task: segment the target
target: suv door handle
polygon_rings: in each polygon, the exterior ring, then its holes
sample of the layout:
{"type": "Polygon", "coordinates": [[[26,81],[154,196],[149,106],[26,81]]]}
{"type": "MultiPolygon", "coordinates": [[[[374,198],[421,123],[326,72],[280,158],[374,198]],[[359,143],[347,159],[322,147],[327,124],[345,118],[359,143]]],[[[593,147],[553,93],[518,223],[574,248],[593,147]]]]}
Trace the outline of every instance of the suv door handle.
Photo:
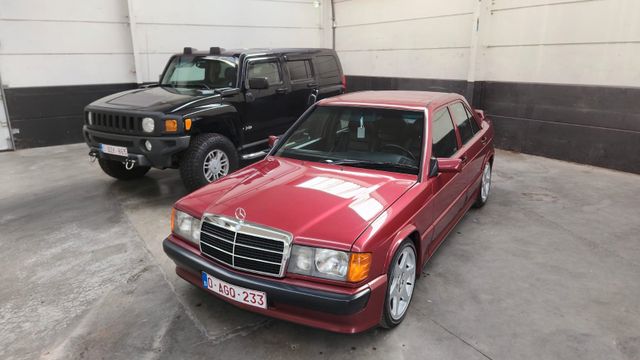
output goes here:
{"type": "Polygon", "coordinates": [[[309,84],[308,82],[307,87],[311,88],[319,86],[318,85],[318,83],[314,82],[310,83],[309,84]]]}
{"type": "Polygon", "coordinates": [[[275,93],[278,94],[286,94],[287,92],[287,88],[279,88],[275,90],[275,93]]]}

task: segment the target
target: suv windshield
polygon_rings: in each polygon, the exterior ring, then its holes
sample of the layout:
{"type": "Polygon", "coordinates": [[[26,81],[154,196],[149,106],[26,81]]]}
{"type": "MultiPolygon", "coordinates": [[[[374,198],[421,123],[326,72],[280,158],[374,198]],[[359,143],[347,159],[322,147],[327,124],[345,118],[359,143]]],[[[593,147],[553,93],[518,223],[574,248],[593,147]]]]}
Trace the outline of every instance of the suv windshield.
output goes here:
{"type": "Polygon", "coordinates": [[[237,67],[235,58],[231,57],[221,57],[203,56],[199,57],[187,56],[176,56],[172,60],[162,78],[160,85],[181,88],[193,88],[210,89],[236,87],[237,67]]]}
{"type": "Polygon", "coordinates": [[[424,117],[423,112],[387,109],[331,106],[318,106],[307,116],[295,125],[287,135],[279,140],[275,155],[305,160],[415,174],[419,173],[423,145],[424,117]]]}

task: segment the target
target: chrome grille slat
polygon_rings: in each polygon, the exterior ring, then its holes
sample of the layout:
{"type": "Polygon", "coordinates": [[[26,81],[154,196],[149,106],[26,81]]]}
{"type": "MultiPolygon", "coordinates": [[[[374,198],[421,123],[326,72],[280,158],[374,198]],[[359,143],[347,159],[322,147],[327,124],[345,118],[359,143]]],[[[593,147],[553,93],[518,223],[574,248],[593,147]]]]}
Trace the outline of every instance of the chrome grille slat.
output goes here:
{"type": "Polygon", "coordinates": [[[291,234],[275,229],[222,216],[205,214],[202,220],[200,240],[200,249],[202,254],[237,269],[260,274],[278,277],[283,277],[286,263],[289,256],[292,239],[291,234]]]}

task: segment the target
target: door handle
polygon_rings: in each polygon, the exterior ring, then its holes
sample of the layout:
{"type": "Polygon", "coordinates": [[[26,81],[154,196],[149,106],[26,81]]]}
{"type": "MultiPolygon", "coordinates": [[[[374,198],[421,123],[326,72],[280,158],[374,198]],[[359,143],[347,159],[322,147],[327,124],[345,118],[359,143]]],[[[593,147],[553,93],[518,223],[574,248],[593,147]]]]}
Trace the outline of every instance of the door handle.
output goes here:
{"type": "Polygon", "coordinates": [[[318,83],[314,82],[310,83],[308,83],[307,86],[309,88],[317,87],[318,85],[318,83]]]}
{"type": "Polygon", "coordinates": [[[483,136],[480,140],[482,144],[486,144],[488,142],[488,138],[485,136],[483,136]]]}
{"type": "Polygon", "coordinates": [[[279,88],[275,90],[276,94],[285,94],[287,93],[287,89],[285,88],[279,88]]]}
{"type": "Polygon", "coordinates": [[[467,157],[466,155],[462,155],[460,158],[460,159],[463,164],[467,162],[467,157]]]}

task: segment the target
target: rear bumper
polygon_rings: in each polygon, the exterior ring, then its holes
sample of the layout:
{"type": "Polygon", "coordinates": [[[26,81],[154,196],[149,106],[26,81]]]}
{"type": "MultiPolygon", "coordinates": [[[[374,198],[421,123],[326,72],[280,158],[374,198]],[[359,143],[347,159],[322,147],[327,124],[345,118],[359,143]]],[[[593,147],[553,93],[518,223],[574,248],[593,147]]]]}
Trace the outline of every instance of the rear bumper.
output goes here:
{"type": "Polygon", "coordinates": [[[102,153],[100,150],[100,144],[106,144],[126,147],[129,154],[128,159],[135,161],[135,166],[149,166],[159,168],[166,168],[175,166],[173,156],[189,147],[190,136],[173,136],[153,137],[137,136],[111,133],[98,131],[89,129],[84,125],[83,134],[86,142],[91,149],[90,153],[102,158],[120,161],[125,161],[122,157],[102,153]],[[145,141],[149,141],[152,145],[152,151],[147,151],[144,145],[145,141]]]}
{"type": "Polygon", "coordinates": [[[197,252],[182,245],[180,240],[170,237],[163,241],[164,252],[176,263],[176,274],[202,289],[201,275],[203,271],[226,282],[243,287],[261,291],[267,293],[268,309],[263,309],[249,306],[221,297],[224,300],[242,308],[276,318],[337,332],[352,333],[363,331],[377,325],[380,319],[386,286],[386,276],[382,276],[365,285],[355,289],[338,288],[334,291],[291,284],[280,279],[268,279],[239,272],[221,266],[200,256],[197,252]]]}

